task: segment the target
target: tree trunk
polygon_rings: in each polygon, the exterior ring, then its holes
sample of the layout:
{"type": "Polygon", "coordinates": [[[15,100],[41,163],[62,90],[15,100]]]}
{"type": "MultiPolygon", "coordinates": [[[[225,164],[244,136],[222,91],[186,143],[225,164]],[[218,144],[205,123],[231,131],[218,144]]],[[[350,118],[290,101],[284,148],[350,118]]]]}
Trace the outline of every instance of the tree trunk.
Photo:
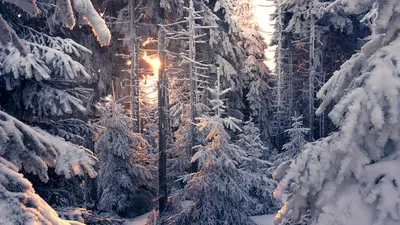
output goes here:
{"type": "Polygon", "coordinates": [[[310,22],[310,35],[309,44],[310,44],[309,53],[309,94],[308,98],[309,102],[309,110],[308,114],[309,119],[308,119],[310,131],[309,133],[310,141],[313,141],[314,137],[314,77],[316,72],[315,63],[315,27],[316,23],[315,19],[315,15],[311,11],[310,22]]]}
{"type": "MultiPolygon", "coordinates": [[[[195,11],[193,1],[190,1],[189,14],[189,30],[188,28],[189,36],[189,59],[191,60],[189,63],[189,68],[190,90],[190,122],[189,127],[190,147],[192,156],[197,152],[194,148],[196,145],[196,126],[195,128],[196,120],[195,122],[196,114],[196,92],[197,86],[196,77],[194,69],[195,54],[196,50],[195,45],[195,35],[196,37],[195,28],[195,11]]],[[[197,172],[198,166],[198,162],[194,161],[191,165],[191,172],[193,173],[197,172]]]]}
{"type": "Polygon", "coordinates": [[[160,59],[161,65],[159,72],[158,91],[158,100],[159,132],[159,139],[158,143],[159,157],[159,166],[158,170],[159,174],[159,207],[160,215],[164,212],[166,208],[168,195],[167,186],[167,148],[169,133],[169,126],[170,128],[169,120],[168,97],[168,81],[165,73],[166,53],[165,51],[166,47],[166,43],[165,41],[166,37],[165,28],[160,28],[158,35],[158,54],[160,59]]]}
{"type": "Polygon", "coordinates": [[[130,26],[131,32],[130,36],[131,42],[131,69],[130,73],[131,87],[131,92],[132,98],[131,102],[132,118],[132,131],[135,133],[139,133],[141,129],[140,128],[140,118],[139,95],[139,70],[140,48],[140,44],[137,38],[136,25],[134,9],[134,5],[135,4],[131,3],[130,10],[131,10],[130,15],[130,26]]]}

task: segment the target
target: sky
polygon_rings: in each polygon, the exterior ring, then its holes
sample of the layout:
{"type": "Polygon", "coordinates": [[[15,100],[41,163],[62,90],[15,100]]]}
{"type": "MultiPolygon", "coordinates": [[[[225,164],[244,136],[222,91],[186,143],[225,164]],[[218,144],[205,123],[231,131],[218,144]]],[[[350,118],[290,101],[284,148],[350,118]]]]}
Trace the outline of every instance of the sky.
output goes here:
{"type": "MultiPolygon", "coordinates": [[[[256,19],[261,30],[262,30],[261,34],[265,39],[266,43],[269,44],[271,39],[271,34],[273,31],[273,21],[270,20],[270,14],[273,13],[275,8],[272,5],[272,1],[264,0],[253,0],[253,4],[255,5],[255,13],[256,19]]],[[[266,52],[267,59],[266,63],[269,68],[273,71],[275,67],[275,64],[273,59],[274,57],[274,48],[269,46],[266,52]]]]}

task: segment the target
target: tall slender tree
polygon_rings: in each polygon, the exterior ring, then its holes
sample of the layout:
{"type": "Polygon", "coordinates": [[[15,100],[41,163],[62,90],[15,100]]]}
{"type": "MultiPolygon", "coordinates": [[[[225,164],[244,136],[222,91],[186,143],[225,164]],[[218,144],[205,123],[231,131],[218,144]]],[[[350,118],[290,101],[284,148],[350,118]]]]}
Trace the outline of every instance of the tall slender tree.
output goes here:
{"type": "Polygon", "coordinates": [[[105,101],[103,105],[99,105],[99,108],[102,112],[101,119],[95,124],[99,130],[98,139],[95,144],[95,151],[101,162],[98,180],[99,185],[99,197],[98,210],[115,213],[127,217],[131,217],[139,213],[143,213],[143,208],[151,209],[145,202],[149,203],[153,193],[151,169],[146,165],[149,165],[147,150],[148,144],[140,134],[132,133],[129,128],[129,117],[123,114],[123,107],[117,103],[114,96],[108,97],[105,101]]]}
{"type": "Polygon", "coordinates": [[[169,107],[168,83],[168,79],[166,75],[166,32],[164,28],[160,28],[158,38],[159,49],[158,50],[159,56],[162,64],[159,75],[158,88],[158,99],[159,135],[158,145],[159,155],[159,208],[160,212],[164,212],[166,208],[168,195],[167,184],[167,150],[169,142],[170,132],[169,107]]]}
{"type": "Polygon", "coordinates": [[[255,224],[247,216],[246,212],[248,204],[252,200],[248,193],[246,187],[248,176],[246,172],[238,168],[238,164],[246,160],[246,153],[230,140],[230,135],[225,127],[235,130],[240,129],[237,123],[240,121],[232,117],[222,117],[225,112],[224,100],[220,98],[230,89],[220,91],[220,69],[218,69],[216,87],[212,89],[209,89],[213,96],[210,102],[210,115],[204,115],[198,118],[200,122],[198,123],[199,131],[207,133],[207,143],[203,146],[199,146],[196,154],[192,157],[192,161],[198,160],[200,169],[199,171],[188,175],[184,178],[187,183],[184,189],[177,191],[173,197],[174,201],[191,200],[194,202],[190,208],[177,213],[168,220],[170,224],[243,224],[255,224]]]}

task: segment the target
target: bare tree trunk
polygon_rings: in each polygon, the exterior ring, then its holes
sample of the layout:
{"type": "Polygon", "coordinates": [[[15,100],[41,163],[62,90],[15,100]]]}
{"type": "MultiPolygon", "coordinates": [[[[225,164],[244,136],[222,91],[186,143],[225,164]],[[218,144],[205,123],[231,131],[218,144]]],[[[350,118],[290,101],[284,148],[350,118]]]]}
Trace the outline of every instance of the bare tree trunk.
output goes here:
{"type": "Polygon", "coordinates": [[[159,73],[158,90],[158,105],[159,127],[159,139],[158,143],[159,157],[159,165],[158,169],[159,175],[159,209],[161,215],[166,208],[168,195],[167,184],[167,148],[169,133],[169,129],[170,125],[169,120],[168,97],[168,81],[166,75],[165,67],[166,59],[166,34],[165,29],[161,27],[158,34],[158,52],[161,64],[159,73]]]}
{"type": "MultiPolygon", "coordinates": [[[[92,210],[96,210],[97,209],[98,197],[98,179],[97,177],[93,178],[88,177],[90,176],[85,176],[85,207],[88,209],[92,210]]],[[[87,138],[88,138],[88,142],[87,147],[94,152],[95,152],[93,139],[92,135],[88,135],[87,138]]],[[[97,167],[96,170],[98,169],[97,167]]]]}
{"type": "MultiPolygon", "coordinates": [[[[188,31],[189,33],[189,60],[190,58],[189,67],[190,91],[190,121],[191,123],[189,129],[190,145],[192,157],[196,152],[194,148],[196,144],[196,126],[195,128],[196,120],[195,122],[196,114],[196,92],[197,86],[196,77],[194,69],[195,54],[196,50],[195,45],[195,11],[193,1],[190,1],[189,12],[189,19],[188,17],[189,27],[188,31]]],[[[197,172],[198,166],[198,161],[193,161],[191,167],[191,173],[197,172]]]]}
{"type": "Polygon", "coordinates": [[[314,76],[316,75],[315,60],[315,27],[316,23],[315,19],[315,15],[311,11],[310,22],[310,37],[309,42],[310,46],[309,53],[309,94],[308,98],[309,102],[309,110],[308,115],[309,119],[309,126],[310,130],[309,134],[310,138],[310,141],[312,141],[314,137],[314,84],[314,76]]]}
{"type": "Polygon", "coordinates": [[[135,133],[139,133],[141,129],[140,128],[140,117],[139,94],[139,66],[140,48],[140,44],[137,38],[136,25],[134,14],[135,8],[134,10],[134,5],[135,4],[131,3],[130,10],[130,26],[131,32],[130,36],[131,42],[131,69],[130,73],[131,87],[131,91],[132,98],[131,102],[132,118],[133,118],[132,125],[132,131],[135,133]]]}

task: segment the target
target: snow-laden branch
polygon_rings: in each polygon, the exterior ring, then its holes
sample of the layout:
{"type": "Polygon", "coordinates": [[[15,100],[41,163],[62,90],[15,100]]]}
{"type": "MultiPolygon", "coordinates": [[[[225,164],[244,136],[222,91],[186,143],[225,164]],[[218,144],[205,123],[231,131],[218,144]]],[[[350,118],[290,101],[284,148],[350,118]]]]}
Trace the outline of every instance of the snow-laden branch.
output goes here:
{"type": "Polygon", "coordinates": [[[86,173],[92,176],[97,176],[93,167],[96,160],[90,151],[83,148],[67,142],[63,139],[53,136],[38,128],[32,128],[0,110],[0,143],[2,147],[0,149],[0,156],[6,159],[15,165],[20,171],[23,167],[24,171],[38,175],[42,181],[46,182],[48,179],[48,167],[56,167],[56,172],[69,178],[75,175],[82,175],[86,173]]]}

